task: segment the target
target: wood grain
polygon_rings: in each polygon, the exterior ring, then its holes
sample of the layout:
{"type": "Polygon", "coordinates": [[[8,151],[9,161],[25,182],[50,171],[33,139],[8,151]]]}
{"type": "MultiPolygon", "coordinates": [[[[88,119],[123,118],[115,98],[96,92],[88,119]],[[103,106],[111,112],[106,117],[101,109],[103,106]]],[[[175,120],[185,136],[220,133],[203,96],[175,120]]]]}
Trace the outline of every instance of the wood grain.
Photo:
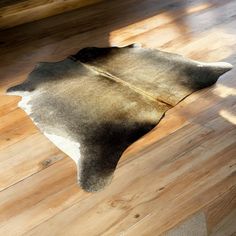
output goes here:
{"type": "Polygon", "coordinates": [[[32,0],[5,0],[0,2],[0,29],[4,29],[16,26],[22,24],[38,20],[65,12],[84,7],[98,2],[102,0],[69,0],[65,1],[61,0],[40,0],[36,1],[32,0]]]}
{"type": "Polygon", "coordinates": [[[165,233],[163,233],[163,236],[182,236],[186,235],[193,236],[207,236],[207,230],[205,216],[202,212],[200,212],[191,217],[181,224],[174,228],[170,230],[165,233]]]}
{"type": "Polygon", "coordinates": [[[0,49],[1,53],[0,70],[0,222],[0,235],[67,235],[78,235],[82,236],[93,235],[167,235],[173,232],[183,232],[179,229],[192,227],[190,222],[202,222],[208,235],[231,235],[235,233],[236,165],[236,90],[235,69],[222,76],[216,85],[193,94],[167,113],[159,125],[151,132],[129,147],[121,159],[111,185],[103,191],[93,194],[84,193],[76,184],[76,174],[74,162],[60,151],[41,134],[24,112],[17,108],[18,97],[5,96],[5,90],[9,87],[23,81],[38,61],[55,61],[60,60],[86,46],[103,46],[116,45],[121,46],[131,43],[141,43],[145,46],[180,53],[191,58],[206,61],[216,61],[223,60],[236,65],[236,19],[235,14],[236,2],[232,0],[221,1],[215,0],[180,1],[176,0],[161,1],[151,0],[143,1],[137,0],[119,1],[111,0],[9,29],[0,32],[0,49]],[[196,215],[199,221],[193,220],[196,215]]]}

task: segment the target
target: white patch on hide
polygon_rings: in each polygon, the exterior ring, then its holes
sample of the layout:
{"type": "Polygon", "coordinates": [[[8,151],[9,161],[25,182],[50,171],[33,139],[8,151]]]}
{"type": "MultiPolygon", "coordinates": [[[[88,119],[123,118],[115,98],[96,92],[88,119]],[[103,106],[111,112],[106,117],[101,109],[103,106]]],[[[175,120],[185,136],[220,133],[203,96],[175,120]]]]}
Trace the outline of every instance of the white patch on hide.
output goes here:
{"type": "Polygon", "coordinates": [[[133,43],[132,46],[134,48],[142,48],[142,44],[140,43],[133,43]]]}
{"type": "Polygon", "coordinates": [[[78,165],[80,157],[80,143],[73,141],[68,138],[67,138],[53,134],[51,134],[44,132],[44,135],[51,141],[61,150],[75,161],[76,165],[78,165]]]}
{"type": "MultiPolygon", "coordinates": [[[[62,151],[70,157],[75,161],[75,162],[77,166],[80,158],[80,143],[70,140],[70,138],[66,138],[55,134],[50,134],[46,132],[44,132],[45,136],[52,142],[62,151]]],[[[15,91],[17,92],[10,92],[9,95],[13,95],[20,96],[22,97],[21,101],[18,103],[18,107],[19,107],[25,111],[36,125],[38,126],[38,124],[31,115],[33,113],[32,109],[32,105],[29,103],[34,99],[32,98],[39,95],[43,92],[41,91],[35,91],[29,92],[23,91],[25,92],[19,91],[15,91]]]]}
{"type": "Polygon", "coordinates": [[[32,112],[32,105],[29,104],[32,99],[32,97],[37,96],[41,93],[38,91],[39,92],[32,91],[34,92],[23,91],[25,92],[21,91],[15,91],[17,92],[12,92],[8,93],[8,95],[12,95],[21,96],[22,98],[20,102],[18,103],[18,107],[22,108],[29,116],[32,112]]]}
{"type": "Polygon", "coordinates": [[[22,95],[22,99],[21,100],[18,104],[19,107],[22,108],[29,116],[32,112],[32,108],[31,110],[32,106],[28,103],[32,100],[32,94],[29,93],[27,94],[22,95]]]}
{"type": "Polygon", "coordinates": [[[204,62],[202,62],[194,61],[198,63],[198,65],[196,66],[201,67],[208,67],[217,68],[229,70],[233,68],[233,67],[230,63],[224,62],[208,62],[210,63],[204,62]]]}

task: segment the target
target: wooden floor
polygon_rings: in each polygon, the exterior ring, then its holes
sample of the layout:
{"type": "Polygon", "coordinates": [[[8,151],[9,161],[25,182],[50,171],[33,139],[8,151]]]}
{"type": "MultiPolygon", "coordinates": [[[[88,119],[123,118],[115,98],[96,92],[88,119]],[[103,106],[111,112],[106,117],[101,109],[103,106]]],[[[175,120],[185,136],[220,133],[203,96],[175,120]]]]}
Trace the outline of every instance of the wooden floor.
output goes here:
{"type": "Polygon", "coordinates": [[[0,0],[0,29],[4,29],[19,25],[21,24],[30,22],[52,16],[69,11],[93,4],[102,1],[100,0],[60,0],[4,0],[0,0]]]}
{"type": "Polygon", "coordinates": [[[9,236],[23,235],[58,236],[130,235],[134,236],[145,235],[149,236],[164,235],[172,236],[181,235],[208,235],[227,236],[236,234],[236,68],[220,78],[216,85],[193,94],[167,113],[165,117],[155,129],[129,148],[120,161],[112,183],[103,191],[96,193],[85,193],[76,184],[76,171],[74,162],[59,150],[40,133],[23,111],[17,108],[18,97],[4,96],[6,89],[24,80],[37,61],[53,61],[60,60],[86,46],[126,45],[135,42],[141,43],[145,46],[179,53],[194,59],[206,61],[227,61],[236,66],[236,0],[207,0],[171,1],[135,0],[117,1],[110,0],[67,13],[13,28],[0,32],[0,191],[0,235],[9,236]]]}

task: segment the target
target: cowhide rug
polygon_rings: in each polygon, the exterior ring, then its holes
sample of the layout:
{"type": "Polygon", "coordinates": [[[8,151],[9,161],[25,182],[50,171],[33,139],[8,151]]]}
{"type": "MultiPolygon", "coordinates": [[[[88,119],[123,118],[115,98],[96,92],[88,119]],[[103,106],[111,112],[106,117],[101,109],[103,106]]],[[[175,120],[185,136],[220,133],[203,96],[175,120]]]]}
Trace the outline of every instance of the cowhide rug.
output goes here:
{"type": "Polygon", "coordinates": [[[190,60],[179,55],[169,53],[151,49],[146,49],[132,45],[122,48],[115,47],[105,48],[84,48],[75,55],[58,62],[51,63],[47,62],[39,63],[24,82],[7,90],[8,94],[22,96],[19,106],[27,113],[39,129],[60,149],[74,160],[78,168],[78,181],[83,189],[87,191],[96,191],[101,189],[110,182],[120,156],[128,146],[155,127],[163,116],[166,111],[174,106],[187,96],[197,90],[213,85],[221,75],[231,69],[232,65],[223,62],[207,63],[190,60]]]}

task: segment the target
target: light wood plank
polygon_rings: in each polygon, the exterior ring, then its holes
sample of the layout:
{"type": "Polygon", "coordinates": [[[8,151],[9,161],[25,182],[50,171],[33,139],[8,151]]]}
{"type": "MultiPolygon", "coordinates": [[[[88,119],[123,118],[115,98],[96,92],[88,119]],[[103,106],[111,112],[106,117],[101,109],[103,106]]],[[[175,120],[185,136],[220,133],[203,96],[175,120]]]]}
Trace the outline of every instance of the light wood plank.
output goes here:
{"type": "Polygon", "coordinates": [[[186,236],[184,235],[193,236],[207,236],[207,227],[204,213],[201,212],[196,214],[178,226],[173,229],[170,230],[163,234],[163,236],[186,236]]]}
{"type": "Polygon", "coordinates": [[[230,235],[236,232],[236,219],[235,215],[236,203],[236,190],[235,186],[232,188],[227,192],[223,194],[213,203],[205,208],[204,211],[206,215],[208,230],[209,235],[230,235]]]}
{"type": "MultiPolygon", "coordinates": [[[[34,134],[20,141],[15,144],[1,150],[0,151],[0,160],[1,164],[0,173],[0,191],[5,189],[16,183],[21,181],[26,178],[44,169],[58,161],[66,157],[66,155],[58,150],[54,145],[41,134],[34,134]]],[[[67,158],[68,162],[73,162],[67,158]]]]}

